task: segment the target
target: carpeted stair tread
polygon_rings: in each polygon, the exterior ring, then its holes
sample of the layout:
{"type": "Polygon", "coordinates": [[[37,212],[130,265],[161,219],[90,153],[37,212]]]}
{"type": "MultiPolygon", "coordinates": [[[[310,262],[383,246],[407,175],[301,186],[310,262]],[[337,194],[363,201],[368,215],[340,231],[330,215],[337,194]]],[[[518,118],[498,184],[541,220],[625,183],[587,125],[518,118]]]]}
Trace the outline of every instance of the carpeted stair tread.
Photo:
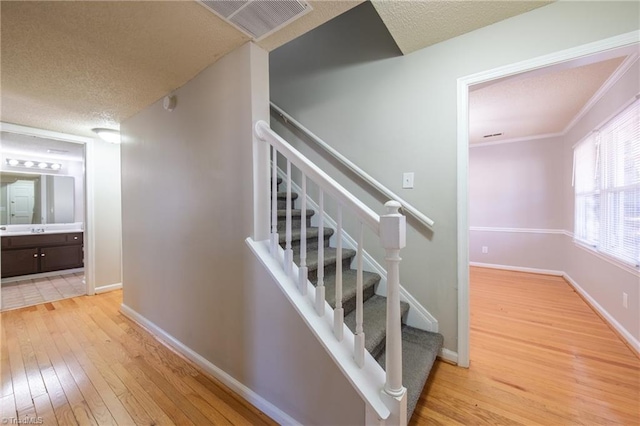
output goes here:
{"type": "MultiPolygon", "coordinates": [[[[337,250],[333,248],[324,248],[324,264],[325,268],[336,263],[337,257],[337,250]]],[[[310,271],[314,271],[318,269],[318,251],[314,250],[308,252],[306,261],[308,270],[310,271]]],[[[342,248],[343,268],[348,268],[350,263],[350,259],[354,257],[356,253],[354,250],[342,248]]],[[[296,265],[300,265],[300,253],[294,251],[293,261],[296,265]]]]}
{"type": "MultiPolygon", "coordinates": [[[[317,239],[319,234],[319,227],[307,227],[307,240],[313,239],[317,239]]],[[[336,232],[331,228],[325,227],[323,232],[325,245],[326,247],[330,237],[336,232]]],[[[301,233],[301,228],[292,229],[292,234],[291,236],[292,242],[299,241],[301,233]]],[[[279,243],[283,245],[286,241],[286,232],[279,232],[279,243]]]]}
{"type": "MultiPolygon", "coordinates": [[[[374,295],[363,304],[363,330],[365,334],[365,347],[375,358],[379,353],[384,348],[386,335],[386,308],[387,298],[378,295],[374,295]]],[[[356,311],[354,310],[344,317],[344,321],[348,328],[355,333],[356,317],[356,311]]],[[[401,315],[404,319],[409,311],[409,306],[406,302],[401,302],[401,315]]]]}
{"type": "MultiPolygon", "coordinates": [[[[342,302],[345,315],[347,315],[355,309],[355,299],[357,280],[357,271],[352,269],[343,271],[342,302]]],[[[363,271],[363,296],[365,301],[374,295],[375,291],[375,287],[381,278],[378,274],[365,271],[363,271]]],[[[332,274],[324,277],[325,291],[325,299],[333,309],[335,307],[335,285],[336,275],[332,274]]]]}
{"type": "MultiPolygon", "coordinates": [[[[279,220],[286,220],[286,209],[278,209],[277,212],[277,216],[279,220]]],[[[300,209],[293,209],[292,208],[291,213],[292,218],[301,218],[302,214],[302,210],[300,209]]],[[[306,218],[309,218],[315,214],[315,211],[311,209],[307,209],[306,212],[306,218]]]]}
{"type": "MultiPolygon", "coordinates": [[[[287,194],[286,192],[278,192],[277,195],[277,199],[280,200],[286,200],[287,194]]],[[[292,191],[291,196],[292,201],[297,199],[299,196],[299,194],[295,192],[293,192],[292,191]]]]}
{"type": "MultiPolygon", "coordinates": [[[[410,419],[420,396],[436,358],[443,344],[443,336],[438,333],[428,332],[405,325],[402,325],[402,352],[403,384],[407,389],[407,409],[408,419],[410,419]]],[[[377,359],[378,362],[384,369],[386,360],[384,350],[377,359]]]]}

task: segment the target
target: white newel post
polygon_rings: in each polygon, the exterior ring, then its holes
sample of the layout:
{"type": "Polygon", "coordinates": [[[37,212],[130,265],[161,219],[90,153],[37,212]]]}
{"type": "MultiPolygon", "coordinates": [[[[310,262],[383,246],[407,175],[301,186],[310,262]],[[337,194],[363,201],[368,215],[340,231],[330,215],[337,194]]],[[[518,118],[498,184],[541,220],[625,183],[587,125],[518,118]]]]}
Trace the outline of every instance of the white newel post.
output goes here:
{"type": "Polygon", "coordinates": [[[387,329],[386,344],[386,381],[383,393],[388,399],[393,401],[392,416],[391,424],[407,425],[407,412],[406,389],[402,385],[402,351],[401,328],[400,285],[399,278],[400,250],[406,246],[406,218],[399,211],[401,204],[395,201],[390,201],[385,204],[387,212],[380,217],[380,235],[381,243],[386,252],[385,258],[387,271],[387,310],[386,325],[387,329]]]}

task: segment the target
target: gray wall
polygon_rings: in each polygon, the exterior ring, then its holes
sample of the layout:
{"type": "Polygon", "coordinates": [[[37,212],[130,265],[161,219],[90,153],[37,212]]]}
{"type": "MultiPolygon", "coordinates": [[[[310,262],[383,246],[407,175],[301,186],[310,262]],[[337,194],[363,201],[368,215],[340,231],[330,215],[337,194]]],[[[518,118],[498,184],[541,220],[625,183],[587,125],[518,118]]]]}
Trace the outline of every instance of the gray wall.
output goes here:
{"type": "MultiPolygon", "coordinates": [[[[447,349],[457,351],[457,237],[456,148],[457,78],[580,45],[638,29],[640,12],[638,2],[558,2],[415,52],[406,56],[397,56],[399,52],[374,14],[372,6],[366,3],[347,12],[331,22],[308,33],[271,53],[271,97],[274,102],[370,174],[436,221],[435,231],[430,233],[409,220],[407,248],[403,252],[401,279],[403,285],[438,319],[447,349]],[[415,190],[401,190],[401,175],[407,171],[415,172],[415,190]]],[[[373,195],[358,181],[274,122],[274,126],[303,152],[377,211],[382,211],[382,201],[373,195]]],[[[380,259],[382,253],[370,241],[365,247],[380,259]]]]}
{"type": "Polygon", "coordinates": [[[573,157],[573,146],[586,135],[609,119],[640,92],[640,67],[637,61],[576,124],[566,135],[553,138],[479,147],[470,149],[470,260],[474,262],[565,272],[637,340],[640,340],[640,303],[639,274],[614,264],[573,242],[574,192],[572,185],[573,157]],[[514,228],[527,228],[535,232],[528,233],[493,230],[478,230],[473,227],[514,228]],[[622,308],[622,292],[629,294],[629,308],[622,308]],[[482,246],[488,247],[489,253],[482,253],[482,246]],[[551,232],[559,230],[568,231],[564,234],[551,232]]]}
{"type": "Polygon", "coordinates": [[[124,303],[162,329],[303,424],[363,424],[364,404],[315,338],[244,242],[253,231],[252,134],[254,119],[268,119],[268,54],[255,45],[246,44],[222,58],[175,92],[178,107],[169,114],[159,101],[122,123],[122,155],[124,303]]]}

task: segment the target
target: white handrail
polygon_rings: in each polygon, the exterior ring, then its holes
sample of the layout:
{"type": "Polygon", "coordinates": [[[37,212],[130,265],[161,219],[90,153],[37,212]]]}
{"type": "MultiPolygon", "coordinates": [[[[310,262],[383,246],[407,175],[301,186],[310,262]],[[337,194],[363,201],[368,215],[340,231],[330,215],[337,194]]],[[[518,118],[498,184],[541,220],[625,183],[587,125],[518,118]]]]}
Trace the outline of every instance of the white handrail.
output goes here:
{"type": "MultiPolygon", "coordinates": [[[[333,343],[322,340],[327,345],[347,340],[350,347],[345,355],[354,357],[347,361],[341,356],[338,364],[368,405],[368,413],[375,412],[375,417],[391,424],[406,425],[407,396],[402,380],[401,309],[399,295],[399,273],[400,251],[406,244],[406,218],[398,211],[401,206],[400,202],[390,201],[385,204],[386,214],[380,216],[354,196],[272,130],[266,122],[259,121],[255,123],[255,136],[273,147],[272,168],[277,168],[277,154],[283,155],[287,162],[286,235],[286,244],[283,257],[272,255],[279,263],[286,276],[299,290],[295,293],[306,298],[308,290],[312,284],[307,280],[306,253],[306,200],[307,196],[306,183],[308,178],[320,188],[320,201],[323,206],[324,193],[334,198],[337,204],[337,219],[335,263],[335,307],[333,311],[333,343]],[[366,350],[363,321],[363,225],[367,226],[380,238],[380,242],[386,253],[385,258],[388,272],[387,285],[386,369],[384,386],[370,382],[380,376],[370,367],[376,363],[366,350]],[[344,207],[358,219],[360,229],[357,247],[356,318],[355,334],[345,333],[344,312],[342,305],[342,213],[344,207]],[[300,217],[300,256],[299,267],[293,265],[291,218],[292,211],[291,170],[293,164],[302,174],[302,203],[300,217]],[[370,372],[365,376],[359,375],[366,370],[370,372]]],[[[314,300],[306,299],[304,305],[315,306],[313,313],[327,319],[330,307],[325,303],[322,283],[324,262],[321,258],[324,231],[320,225],[318,236],[318,288],[314,300]]],[[[271,241],[279,241],[277,226],[272,228],[271,241]]],[[[277,193],[272,185],[272,206],[276,204],[277,193]]],[[[325,210],[321,207],[321,217],[325,210]]]]}
{"type": "Polygon", "coordinates": [[[261,139],[270,143],[304,174],[340,203],[351,211],[377,235],[379,235],[379,230],[380,216],[366,205],[354,197],[344,188],[338,183],[315,165],[273,131],[266,122],[260,120],[255,125],[255,131],[257,136],[261,139]]]}
{"type": "Polygon", "coordinates": [[[410,214],[419,221],[431,229],[433,229],[435,222],[406,201],[390,190],[360,168],[333,148],[288,114],[272,102],[270,102],[271,107],[288,122],[289,122],[312,139],[313,141],[346,167],[368,183],[382,194],[400,203],[405,211],[410,214]]]}

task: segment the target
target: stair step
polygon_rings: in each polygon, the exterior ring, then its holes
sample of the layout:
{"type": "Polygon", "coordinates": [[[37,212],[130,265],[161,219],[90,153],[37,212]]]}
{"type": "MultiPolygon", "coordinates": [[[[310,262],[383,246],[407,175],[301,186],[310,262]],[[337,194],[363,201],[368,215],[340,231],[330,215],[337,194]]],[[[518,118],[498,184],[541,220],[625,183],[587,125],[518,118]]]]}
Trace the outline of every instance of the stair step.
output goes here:
{"type": "MultiPolygon", "coordinates": [[[[280,220],[286,220],[286,209],[278,209],[277,212],[277,218],[280,220]]],[[[293,209],[292,208],[291,213],[292,218],[300,218],[302,214],[302,210],[300,209],[293,209]]],[[[307,218],[313,216],[316,212],[312,209],[308,209],[307,208],[306,213],[307,218]]]]}
{"type": "MultiPolygon", "coordinates": [[[[286,209],[277,209],[277,219],[278,221],[277,226],[278,232],[285,231],[286,227],[286,209]]],[[[300,224],[302,219],[302,210],[298,209],[292,209],[291,214],[292,230],[296,228],[300,228],[300,224]]],[[[309,228],[311,224],[311,217],[316,213],[311,209],[306,209],[306,224],[309,228]]]]}
{"type": "MultiPolygon", "coordinates": [[[[386,306],[387,300],[384,296],[374,295],[363,304],[363,330],[365,334],[365,347],[375,358],[379,356],[380,352],[384,352],[386,333],[386,306]]],[[[356,313],[354,309],[349,315],[345,315],[345,323],[351,331],[355,333],[356,317],[356,313]]],[[[410,306],[405,302],[401,302],[401,316],[404,322],[410,306]]]]}
{"type": "MultiPolygon", "coordinates": [[[[407,419],[409,420],[415,408],[436,358],[443,344],[443,336],[438,333],[428,332],[405,325],[402,326],[402,383],[407,389],[407,419]]],[[[384,369],[386,360],[384,350],[376,360],[384,369]]]]}
{"type": "MultiPolygon", "coordinates": [[[[307,227],[307,251],[318,250],[318,242],[319,228],[315,227],[307,227]]],[[[299,227],[292,230],[292,248],[295,250],[300,248],[300,242],[301,228],[299,227]]],[[[335,231],[331,228],[325,228],[323,233],[324,235],[324,247],[329,247],[329,240],[335,231]]],[[[279,233],[279,244],[284,248],[286,240],[286,233],[279,233]]]]}
{"type": "MultiPolygon", "coordinates": [[[[342,303],[345,315],[347,315],[355,309],[357,276],[357,271],[350,269],[343,272],[343,280],[342,293],[343,291],[342,303]]],[[[375,294],[375,287],[381,278],[378,274],[365,271],[363,271],[363,300],[366,301],[375,294]]],[[[332,274],[324,277],[325,291],[325,299],[332,308],[335,308],[335,285],[336,275],[332,274]]]]}
{"type": "MultiPolygon", "coordinates": [[[[286,201],[287,193],[285,192],[278,192],[277,195],[277,209],[286,209],[286,201]]],[[[291,195],[292,202],[292,206],[295,206],[295,201],[299,196],[299,194],[295,192],[292,192],[291,195]]]]}
{"type": "MultiPolygon", "coordinates": [[[[325,276],[335,275],[337,255],[336,249],[332,248],[326,248],[324,251],[324,268],[325,276]]],[[[308,277],[311,282],[317,282],[318,256],[318,252],[314,250],[312,251],[308,251],[307,256],[308,277]]],[[[354,250],[348,249],[342,249],[342,258],[343,262],[342,264],[343,270],[349,270],[351,262],[356,253],[354,250]]],[[[300,256],[299,252],[294,252],[294,264],[299,265],[300,256]]]]}

